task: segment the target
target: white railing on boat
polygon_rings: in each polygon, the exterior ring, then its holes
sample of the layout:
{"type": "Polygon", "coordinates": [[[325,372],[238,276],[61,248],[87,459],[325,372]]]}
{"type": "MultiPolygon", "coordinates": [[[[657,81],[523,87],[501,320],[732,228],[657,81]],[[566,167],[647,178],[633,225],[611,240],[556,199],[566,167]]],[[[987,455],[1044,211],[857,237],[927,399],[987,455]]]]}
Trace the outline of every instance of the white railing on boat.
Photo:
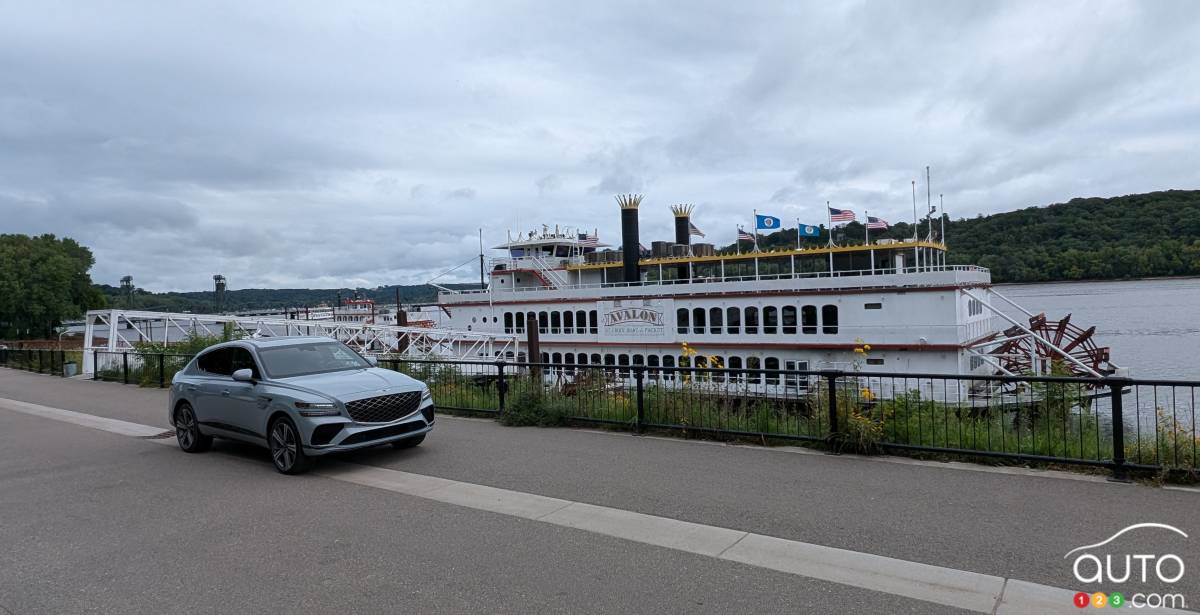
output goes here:
{"type": "MultiPolygon", "coordinates": [[[[898,272],[894,269],[856,270],[769,274],[749,275],[743,276],[705,277],[685,279],[648,280],[637,283],[620,282],[581,284],[568,284],[558,288],[532,287],[507,288],[497,291],[502,293],[543,292],[563,290],[645,287],[756,281],[836,279],[855,277],[888,277],[904,275],[917,275],[927,273],[943,273],[947,272],[964,273],[991,274],[988,268],[971,265],[945,265],[947,266],[909,267],[898,272]]],[[[492,293],[492,289],[476,289],[441,294],[468,295],[492,293]]],[[[919,286],[924,285],[919,283],[904,283],[896,286],[919,286]]],[[[878,286],[883,284],[873,284],[870,286],[878,286]]]]}

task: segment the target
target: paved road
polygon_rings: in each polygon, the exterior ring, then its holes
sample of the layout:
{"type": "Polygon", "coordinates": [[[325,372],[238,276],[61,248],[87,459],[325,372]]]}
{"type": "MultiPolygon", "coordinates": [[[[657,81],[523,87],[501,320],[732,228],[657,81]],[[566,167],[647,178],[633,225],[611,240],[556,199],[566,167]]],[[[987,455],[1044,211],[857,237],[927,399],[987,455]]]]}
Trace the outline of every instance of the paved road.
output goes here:
{"type": "MultiPolygon", "coordinates": [[[[206,455],[186,455],[171,446],[0,408],[0,612],[208,612],[345,611],[658,612],[959,612],[866,582],[830,583],[777,566],[746,564],[654,544],[654,537],[629,540],[452,503],[321,476],[287,477],[276,474],[258,449],[225,442],[206,455]]],[[[1113,591],[1118,585],[1079,587],[1063,554],[1077,546],[1099,542],[1131,523],[1154,521],[1194,532],[1198,494],[1142,486],[895,462],[567,429],[505,428],[488,421],[443,417],[428,442],[410,452],[376,448],[341,459],[384,475],[431,477],[644,515],[847,550],[860,559],[879,556],[949,569],[1070,589],[1113,591]]],[[[0,398],[164,427],[165,392],[0,370],[0,398]]],[[[1135,552],[1178,553],[1187,563],[1200,562],[1200,544],[1161,533],[1138,533],[1135,552]]],[[[1171,589],[1200,602],[1200,577],[1190,573],[1171,589]]]]}

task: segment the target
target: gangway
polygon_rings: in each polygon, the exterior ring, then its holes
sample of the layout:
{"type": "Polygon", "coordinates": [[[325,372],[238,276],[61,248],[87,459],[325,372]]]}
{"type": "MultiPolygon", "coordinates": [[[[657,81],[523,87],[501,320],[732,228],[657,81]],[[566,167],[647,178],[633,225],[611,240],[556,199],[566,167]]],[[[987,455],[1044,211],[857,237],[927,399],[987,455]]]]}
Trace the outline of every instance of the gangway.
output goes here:
{"type": "Polygon", "coordinates": [[[286,318],[282,315],[276,317],[181,313],[109,309],[88,311],[84,321],[83,374],[94,374],[96,352],[114,352],[133,351],[142,343],[169,345],[194,336],[224,337],[231,334],[252,338],[289,336],[319,336],[337,339],[365,355],[382,355],[418,358],[465,359],[495,358],[510,352],[514,355],[519,351],[519,336],[510,334],[464,331],[414,326],[403,326],[286,318]]]}

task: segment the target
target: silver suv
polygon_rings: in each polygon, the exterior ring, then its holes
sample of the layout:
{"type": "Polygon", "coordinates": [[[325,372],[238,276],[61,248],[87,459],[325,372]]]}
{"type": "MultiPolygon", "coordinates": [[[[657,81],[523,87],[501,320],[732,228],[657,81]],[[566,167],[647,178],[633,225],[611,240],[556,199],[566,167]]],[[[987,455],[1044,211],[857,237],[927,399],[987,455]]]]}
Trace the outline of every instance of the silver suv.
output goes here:
{"type": "Polygon", "coordinates": [[[269,448],[276,470],[286,474],[297,474],[307,470],[313,456],[386,444],[408,449],[421,443],[434,424],[434,405],[427,385],[404,374],[380,368],[337,340],[315,337],[284,337],[226,342],[206,348],[173,378],[170,393],[169,417],[181,449],[189,453],[207,451],[215,437],[240,440],[269,448]]]}

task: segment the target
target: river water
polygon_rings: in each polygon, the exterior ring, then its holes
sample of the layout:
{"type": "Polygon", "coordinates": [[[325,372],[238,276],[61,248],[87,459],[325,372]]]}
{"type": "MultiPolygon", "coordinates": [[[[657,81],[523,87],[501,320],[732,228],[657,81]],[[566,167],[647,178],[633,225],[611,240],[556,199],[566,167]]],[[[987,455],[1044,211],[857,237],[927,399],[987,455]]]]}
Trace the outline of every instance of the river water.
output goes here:
{"type": "Polygon", "coordinates": [[[1045,312],[1051,320],[1071,313],[1073,323],[1084,328],[1096,326],[1096,344],[1111,347],[1111,362],[1129,369],[1132,378],[1181,379],[1200,380],[1200,278],[1055,283],[996,286],[996,290],[1034,313],[1045,312]]]}

